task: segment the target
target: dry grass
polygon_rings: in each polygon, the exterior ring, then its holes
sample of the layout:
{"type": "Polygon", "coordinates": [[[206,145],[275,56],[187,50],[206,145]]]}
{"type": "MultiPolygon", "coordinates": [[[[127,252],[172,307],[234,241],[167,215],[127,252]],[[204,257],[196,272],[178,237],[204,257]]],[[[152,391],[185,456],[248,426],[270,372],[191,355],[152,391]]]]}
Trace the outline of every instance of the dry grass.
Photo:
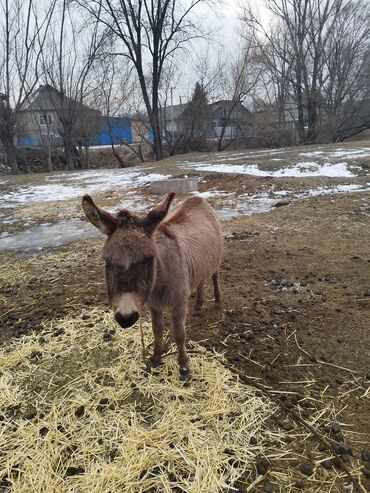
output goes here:
{"type": "MultiPolygon", "coordinates": [[[[77,318],[66,318],[46,326],[42,337],[29,336],[7,347],[0,355],[0,416],[2,428],[0,436],[0,477],[5,491],[14,492],[131,492],[158,491],[215,492],[224,490],[241,478],[250,476],[257,455],[265,452],[271,440],[271,433],[264,429],[264,424],[276,407],[257,395],[253,389],[240,383],[232,373],[223,366],[221,356],[207,353],[197,345],[199,353],[192,356],[192,378],[190,382],[179,383],[176,360],[170,355],[158,372],[147,373],[141,359],[140,336],[138,329],[118,332],[109,343],[102,341],[102,332],[111,328],[111,314],[96,309],[77,318]],[[257,445],[248,445],[252,435],[257,439],[257,445]],[[58,328],[61,335],[54,336],[58,328]]],[[[281,442],[281,436],[274,432],[274,443],[281,442]]],[[[145,333],[148,338],[150,327],[145,323],[145,333]]]]}
{"type": "MultiPolygon", "coordinates": [[[[137,327],[124,331],[112,331],[111,313],[98,308],[45,324],[42,332],[25,337],[4,347],[0,354],[0,491],[6,493],[64,493],[173,492],[202,493],[231,492],[234,485],[242,485],[247,492],[265,491],[266,481],[274,485],[275,491],[286,492],[304,491],[313,493],[354,491],[344,472],[334,467],[330,472],[321,467],[322,462],[332,458],[330,450],[320,451],[309,431],[279,415],[275,404],[251,387],[241,383],[236,375],[226,368],[222,355],[208,352],[196,343],[191,346],[192,379],[187,382],[179,382],[176,358],[170,354],[159,369],[148,373],[141,355],[140,332],[137,327]],[[255,465],[264,456],[270,465],[267,474],[255,475],[255,465]],[[308,478],[298,471],[301,463],[311,463],[313,472],[308,478]],[[286,440],[288,427],[290,440],[286,440]]],[[[334,401],[327,405],[311,415],[309,423],[317,429],[329,426],[332,421],[340,422],[341,411],[334,408],[334,401]]],[[[351,472],[361,486],[361,468],[357,460],[350,465],[351,472]]],[[[150,347],[152,337],[149,323],[144,323],[145,345],[150,347]]]]}

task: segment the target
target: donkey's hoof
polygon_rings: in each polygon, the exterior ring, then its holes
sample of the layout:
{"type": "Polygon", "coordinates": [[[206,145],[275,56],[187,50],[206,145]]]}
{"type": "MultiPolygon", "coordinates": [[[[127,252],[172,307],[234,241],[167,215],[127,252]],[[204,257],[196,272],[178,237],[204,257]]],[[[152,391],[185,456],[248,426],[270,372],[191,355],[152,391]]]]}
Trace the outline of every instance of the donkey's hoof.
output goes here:
{"type": "Polygon", "coordinates": [[[181,382],[182,381],[185,381],[189,379],[190,377],[190,372],[189,368],[185,367],[180,367],[179,373],[181,382]]]}
{"type": "Polygon", "coordinates": [[[161,364],[161,359],[153,356],[149,358],[149,361],[152,368],[156,368],[160,366],[161,364]]]}
{"type": "Polygon", "coordinates": [[[201,316],[202,312],[203,311],[199,308],[194,308],[192,315],[196,317],[197,317],[201,316]]]}

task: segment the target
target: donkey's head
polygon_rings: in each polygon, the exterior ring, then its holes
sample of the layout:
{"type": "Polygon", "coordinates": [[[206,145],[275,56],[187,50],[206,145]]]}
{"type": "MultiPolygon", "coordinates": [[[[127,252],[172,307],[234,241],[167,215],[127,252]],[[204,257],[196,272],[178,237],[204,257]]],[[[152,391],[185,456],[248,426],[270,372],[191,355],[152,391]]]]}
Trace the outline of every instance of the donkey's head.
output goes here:
{"type": "Polygon", "coordinates": [[[171,192],[164,201],[142,218],[132,214],[127,210],[122,210],[115,214],[111,214],[97,207],[89,195],[84,196],[82,202],[84,212],[91,223],[108,236],[102,251],[106,264],[106,279],[108,298],[117,321],[122,328],[130,327],[138,320],[140,308],[151,293],[155,282],[156,262],[156,248],[152,235],[159,224],[166,216],[175,194],[171,192]]]}

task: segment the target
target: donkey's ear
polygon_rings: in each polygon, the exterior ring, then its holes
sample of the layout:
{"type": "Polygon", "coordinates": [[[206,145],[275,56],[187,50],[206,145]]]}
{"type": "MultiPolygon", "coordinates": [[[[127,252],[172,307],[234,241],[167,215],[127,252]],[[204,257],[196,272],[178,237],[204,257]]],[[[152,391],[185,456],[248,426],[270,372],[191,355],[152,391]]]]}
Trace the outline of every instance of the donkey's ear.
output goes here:
{"type": "Polygon", "coordinates": [[[113,233],[117,227],[118,221],[114,216],[96,206],[92,199],[89,195],[84,195],[82,202],[82,206],[85,214],[87,218],[90,222],[104,233],[109,234],[113,233]]]}
{"type": "Polygon", "coordinates": [[[154,209],[149,212],[146,217],[142,219],[141,224],[145,230],[149,235],[153,233],[156,228],[160,223],[166,216],[173,200],[175,196],[175,192],[172,192],[167,195],[166,199],[162,202],[154,209]]]}

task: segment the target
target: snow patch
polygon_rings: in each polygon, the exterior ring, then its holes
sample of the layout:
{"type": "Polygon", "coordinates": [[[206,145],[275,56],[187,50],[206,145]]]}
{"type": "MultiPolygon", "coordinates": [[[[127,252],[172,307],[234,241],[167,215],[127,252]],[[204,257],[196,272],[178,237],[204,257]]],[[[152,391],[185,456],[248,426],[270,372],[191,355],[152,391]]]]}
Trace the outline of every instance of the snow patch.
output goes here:
{"type": "Polygon", "coordinates": [[[365,184],[345,184],[339,185],[332,187],[319,187],[315,189],[310,189],[299,193],[294,195],[295,197],[299,198],[314,197],[324,195],[328,195],[345,193],[360,192],[365,192],[370,190],[370,182],[365,184]]]}
{"type": "Polygon", "coordinates": [[[72,173],[62,173],[46,177],[46,184],[24,186],[3,194],[0,199],[0,208],[9,207],[15,207],[24,204],[73,199],[86,193],[91,194],[101,193],[108,190],[119,189],[125,190],[148,184],[152,181],[169,178],[169,175],[165,175],[157,173],[152,173],[146,174],[141,171],[130,169],[115,169],[113,170],[102,170],[91,172],[87,171],[72,173]]]}
{"type": "MultiPolygon", "coordinates": [[[[256,213],[262,213],[270,211],[282,197],[293,200],[297,200],[324,195],[329,195],[345,193],[370,191],[370,183],[363,184],[344,184],[331,187],[321,187],[300,192],[292,192],[284,190],[241,195],[234,200],[232,192],[213,190],[193,193],[204,198],[216,198],[216,212],[222,220],[241,215],[250,215],[256,213]]],[[[76,219],[71,219],[52,224],[46,223],[30,228],[20,233],[12,234],[6,232],[0,233],[0,251],[17,250],[29,252],[41,250],[44,248],[57,247],[70,242],[91,238],[100,235],[99,230],[87,222],[76,219]]],[[[113,212],[121,208],[133,209],[138,212],[150,209],[154,199],[140,198],[134,190],[126,193],[125,198],[120,204],[109,210],[113,212]]]]}
{"type": "Polygon", "coordinates": [[[353,159],[365,157],[370,157],[370,147],[365,147],[357,149],[349,149],[339,148],[335,150],[315,151],[306,152],[302,152],[298,155],[306,157],[324,157],[328,159],[344,158],[348,160],[353,159]]]}
{"type": "Polygon", "coordinates": [[[275,170],[267,171],[259,168],[258,164],[231,165],[226,163],[217,164],[186,162],[186,164],[191,166],[198,171],[210,171],[222,173],[247,174],[255,176],[289,177],[303,177],[318,176],[341,177],[346,177],[357,176],[347,169],[347,162],[335,163],[327,163],[321,164],[314,162],[300,162],[293,166],[288,166],[275,170]]]}

